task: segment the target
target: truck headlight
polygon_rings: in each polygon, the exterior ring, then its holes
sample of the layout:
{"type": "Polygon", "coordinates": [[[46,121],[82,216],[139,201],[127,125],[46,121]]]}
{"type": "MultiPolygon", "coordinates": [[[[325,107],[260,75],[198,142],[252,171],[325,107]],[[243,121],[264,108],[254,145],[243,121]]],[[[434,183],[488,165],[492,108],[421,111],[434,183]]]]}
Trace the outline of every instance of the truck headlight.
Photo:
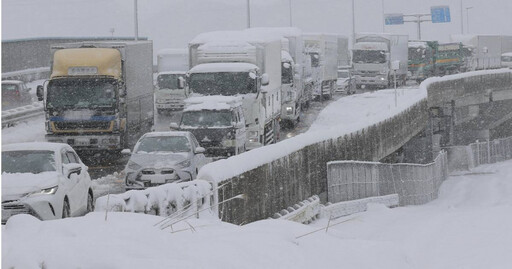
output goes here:
{"type": "Polygon", "coordinates": [[[287,112],[292,112],[293,111],[293,107],[292,106],[288,106],[285,108],[287,112]]]}

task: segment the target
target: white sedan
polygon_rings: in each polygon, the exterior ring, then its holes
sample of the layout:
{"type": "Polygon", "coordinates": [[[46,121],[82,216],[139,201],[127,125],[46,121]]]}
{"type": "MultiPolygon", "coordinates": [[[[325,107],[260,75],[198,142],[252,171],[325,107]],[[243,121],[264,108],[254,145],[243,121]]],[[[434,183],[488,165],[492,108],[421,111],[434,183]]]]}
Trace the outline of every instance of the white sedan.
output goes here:
{"type": "Polygon", "coordinates": [[[81,161],[75,151],[67,144],[39,142],[2,145],[2,223],[6,223],[10,216],[18,214],[30,214],[42,220],[56,219],[82,215],[94,210],[94,203],[90,177],[87,171],[88,169],[81,161]]]}
{"type": "Polygon", "coordinates": [[[188,132],[168,131],[170,132],[155,132],[147,133],[140,138],[134,147],[133,152],[125,168],[124,172],[126,179],[126,189],[136,189],[159,185],[167,183],[186,181],[195,179],[199,169],[205,164],[206,160],[204,155],[205,149],[199,146],[198,142],[192,133],[188,132]]]}

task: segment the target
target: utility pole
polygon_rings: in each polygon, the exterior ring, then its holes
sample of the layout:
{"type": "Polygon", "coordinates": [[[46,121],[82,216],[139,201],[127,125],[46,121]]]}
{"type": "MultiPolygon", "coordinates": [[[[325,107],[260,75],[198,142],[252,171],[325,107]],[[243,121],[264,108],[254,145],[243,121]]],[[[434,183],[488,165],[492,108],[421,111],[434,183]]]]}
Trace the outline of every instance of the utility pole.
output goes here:
{"type": "Polygon", "coordinates": [[[384,0],[381,0],[382,10],[382,31],[384,34],[385,30],[385,21],[384,6],[384,0]]]}
{"type": "Polygon", "coordinates": [[[137,11],[138,7],[137,0],[134,0],[134,35],[135,41],[138,41],[138,9],[137,11]]]}

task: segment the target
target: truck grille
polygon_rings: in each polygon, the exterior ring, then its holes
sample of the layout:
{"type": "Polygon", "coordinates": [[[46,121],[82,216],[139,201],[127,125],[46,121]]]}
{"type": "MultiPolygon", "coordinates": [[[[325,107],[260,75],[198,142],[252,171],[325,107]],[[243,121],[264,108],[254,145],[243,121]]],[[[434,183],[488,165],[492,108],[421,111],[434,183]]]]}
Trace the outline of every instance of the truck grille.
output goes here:
{"type": "Polygon", "coordinates": [[[371,77],[378,76],[380,73],[377,71],[359,71],[360,75],[366,77],[371,77]]]}
{"type": "Polygon", "coordinates": [[[111,122],[99,121],[97,122],[54,122],[55,129],[58,130],[107,130],[110,128],[111,122]]]}

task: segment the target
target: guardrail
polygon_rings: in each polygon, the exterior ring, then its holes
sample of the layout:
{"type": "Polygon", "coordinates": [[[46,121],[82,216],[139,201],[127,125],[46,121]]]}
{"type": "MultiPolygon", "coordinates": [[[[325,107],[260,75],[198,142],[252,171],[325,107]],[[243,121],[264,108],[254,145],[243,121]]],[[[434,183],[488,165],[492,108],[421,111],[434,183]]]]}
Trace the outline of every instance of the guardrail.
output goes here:
{"type": "Polygon", "coordinates": [[[312,221],[319,217],[321,209],[320,198],[316,195],[315,195],[286,209],[281,210],[279,213],[275,213],[272,217],[274,219],[281,219],[293,221],[305,224],[309,224],[312,221]]]}
{"type": "Polygon", "coordinates": [[[17,122],[29,119],[43,114],[44,112],[43,106],[42,102],[35,102],[31,105],[23,106],[8,110],[2,112],[2,118],[1,116],[2,124],[2,128],[12,126],[16,124],[17,122]]]}

